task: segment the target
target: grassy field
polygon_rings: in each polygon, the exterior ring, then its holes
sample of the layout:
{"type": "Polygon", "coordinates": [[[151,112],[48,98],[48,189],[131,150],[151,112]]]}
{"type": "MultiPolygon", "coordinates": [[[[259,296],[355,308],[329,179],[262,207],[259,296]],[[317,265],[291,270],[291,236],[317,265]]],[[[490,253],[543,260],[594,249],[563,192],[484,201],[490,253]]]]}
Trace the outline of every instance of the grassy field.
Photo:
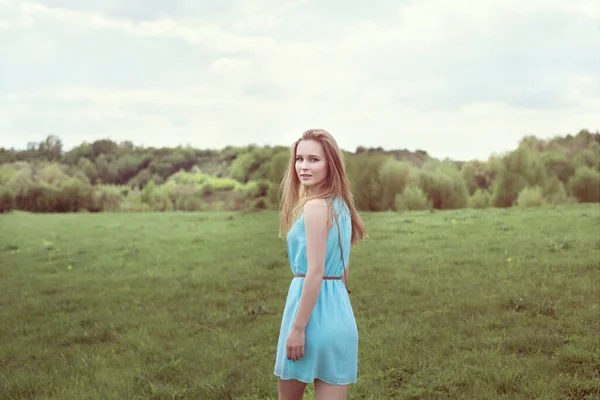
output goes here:
{"type": "MultiPolygon", "coordinates": [[[[277,393],[273,367],[280,318],[291,276],[284,241],[277,238],[277,213],[270,211],[255,213],[165,213],[34,215],[19,212],[0,216],[0,399],[276,399],[277,393]]],[[[352,251],[350,289],[360,335],[358,384],[351,387],[349,399],[600,399],[600,208],[595,204],[541,209],[505,209],[363,214],[371,238],[352,251]]],[[[305,398],[315,398],[310,387],[305,398]]]]}

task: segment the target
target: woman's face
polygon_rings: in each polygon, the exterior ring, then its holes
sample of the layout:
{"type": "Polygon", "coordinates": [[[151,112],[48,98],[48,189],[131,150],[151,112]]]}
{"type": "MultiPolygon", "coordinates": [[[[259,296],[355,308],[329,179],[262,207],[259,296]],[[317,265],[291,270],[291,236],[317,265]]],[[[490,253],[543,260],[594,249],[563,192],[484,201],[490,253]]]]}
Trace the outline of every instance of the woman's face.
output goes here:
{"type": "Polygon", "coordinates": [[[322,146],[319,142],[312,140],[303,140],[298,143],[296,151],[296,156],[295,165],[296,173],[301,183],[310,193],[314,193],[315,189],[318,190],[326,180],[328,171],[324,151],[322,146]]]}

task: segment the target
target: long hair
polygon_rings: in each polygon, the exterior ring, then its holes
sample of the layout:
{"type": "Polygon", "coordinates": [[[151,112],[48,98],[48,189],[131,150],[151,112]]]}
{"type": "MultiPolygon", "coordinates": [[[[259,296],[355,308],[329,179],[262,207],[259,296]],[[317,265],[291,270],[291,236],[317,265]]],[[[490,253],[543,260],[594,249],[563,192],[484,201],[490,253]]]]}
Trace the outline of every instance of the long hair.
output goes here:
{"type": "Polygon", "coordinates": [[[302,137],[292,144],[287,170],[279,188],[281,197],[280,204],[280,237],[286,236],[292,225],[299,217],[304,206],[309,200],[319,198],[327,200],[331,207],[331,198],[338,197],[343,199],[350,211],[352,230],[351,244],[356,245],[358,241],[367,238],[366,229],[356,209],[354,198],[346,173],[343,154],[333,136],[328,132],[322,129],[310,129],[303,132],[302,137]],[[320,194],[309,195],[301,184],[296,172],[295,165],[297,146],[303,140],[313,140],[318,142],[322,145],[325,155],[325,160],[328,168],[328,172],[320,194]]]}

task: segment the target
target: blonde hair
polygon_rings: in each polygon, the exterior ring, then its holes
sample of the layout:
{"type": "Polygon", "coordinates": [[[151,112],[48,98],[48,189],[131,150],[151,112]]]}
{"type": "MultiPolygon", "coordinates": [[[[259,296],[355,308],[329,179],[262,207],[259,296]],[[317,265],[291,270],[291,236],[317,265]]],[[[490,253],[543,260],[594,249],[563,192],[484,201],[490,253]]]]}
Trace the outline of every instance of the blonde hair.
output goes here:
{"type": "Polygon", "coordinates": [[[294,142],[291,148],[290,160],[284,177],[279,188],[281,196],[280,207],[281,216],[280,223],[280,237],[286,235],[303,210],[305,203],[312,199],[326,199],[331,207],[331,200],[335,197],[339,197],[344,200],[350,211],[352,230],[351,244],[356,245],[358,241],[367,238],[365,226],[358,213],[355,204],[354,199],[346,173],[343,154],[333,136],[328,132],[322,129],[310,129],[303,132],[301,138],[294,142]],[[320,143],[323,148],[328,169],[327,177],[320,193],[309,195],[301,184],[295,169],[297,146],[303,140],[312,140],[320,143]]]}

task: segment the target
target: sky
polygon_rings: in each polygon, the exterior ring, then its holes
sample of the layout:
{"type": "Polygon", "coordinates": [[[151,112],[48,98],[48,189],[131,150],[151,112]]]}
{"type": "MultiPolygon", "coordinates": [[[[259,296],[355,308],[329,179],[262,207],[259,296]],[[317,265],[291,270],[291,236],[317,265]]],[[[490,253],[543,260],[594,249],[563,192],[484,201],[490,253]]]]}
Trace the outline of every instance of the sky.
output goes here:
{"type": "Polygon", "coordinates": [[[426,151],[434,157],[460,160],[481,159],[515,148],[525,134],[544,138],[600,129],[600,0],[403,0],[391,1],[327,0],[40,0],[36,1],[0,0],[0,147],[25,148],[29,141],[42,142],[50,133],[59,136],[67,149],[80,144],[104,138],[147,146],[190,146],[217,150],[228,145],[290,145],[308,128],[327,129],[344,150],[353,151],[359,146],[426,151]]]}

